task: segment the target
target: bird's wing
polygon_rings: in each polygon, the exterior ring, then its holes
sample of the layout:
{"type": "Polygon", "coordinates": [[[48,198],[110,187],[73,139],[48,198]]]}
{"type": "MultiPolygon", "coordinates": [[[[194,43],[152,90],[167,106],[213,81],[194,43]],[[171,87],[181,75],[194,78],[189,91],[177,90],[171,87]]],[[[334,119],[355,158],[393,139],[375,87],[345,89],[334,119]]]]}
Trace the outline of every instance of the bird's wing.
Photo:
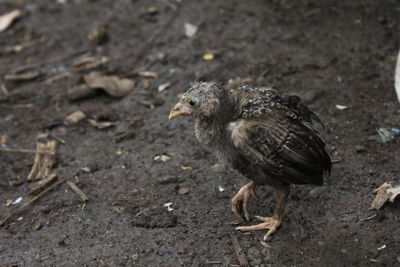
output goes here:
{"type": "Polygon", "coordinates": [[[280,180],[296,184],[312,184],[321,185],[323,181],[323,177],[325,173],[330,173],[331,165],[330,159],[324,148],[325,144],[312,129],[304,125],[301,121],[285,115],[276,115],[266,119],[244,120],[232,134],[233,143],[244,157],[250,162],[261,168],[264,172],[270,176],[280,180]]]}

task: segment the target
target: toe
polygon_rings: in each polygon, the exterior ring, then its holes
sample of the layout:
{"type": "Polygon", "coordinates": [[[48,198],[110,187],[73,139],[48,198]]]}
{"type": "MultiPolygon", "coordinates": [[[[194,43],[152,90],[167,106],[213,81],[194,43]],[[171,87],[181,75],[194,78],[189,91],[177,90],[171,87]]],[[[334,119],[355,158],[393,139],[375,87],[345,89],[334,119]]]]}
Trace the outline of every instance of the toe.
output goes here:
{"type": "Polygon", "coordinates": [[[239,219],[242,219],[242,217],[239,211],[238,207],[240,203],[241,202],[235,199],[232,199],[231,209],[235,217],[239,219]]]}
{"type": "Polygon", "coordinates": [[[249,197],[247,196],[245,196],[243,203],[243,212],[246,220],[249,221],[249,212],[248,208],[249,202],[249,197]]]}

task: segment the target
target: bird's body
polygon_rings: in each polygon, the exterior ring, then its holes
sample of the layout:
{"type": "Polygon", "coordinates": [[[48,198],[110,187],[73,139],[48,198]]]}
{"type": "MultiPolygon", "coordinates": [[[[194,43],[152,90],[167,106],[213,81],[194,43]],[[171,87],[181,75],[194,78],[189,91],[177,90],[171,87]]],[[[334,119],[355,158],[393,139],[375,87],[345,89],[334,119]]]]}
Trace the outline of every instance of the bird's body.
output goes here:
{"type": "Polygon", "coordinates": [[[277,190],[278,198],[274,216],[271,218],[257,217],[265,223],[257,225],[237,228],[241,230],[270,229],[265,238],[277,230],[282,220],[284,208],[291,184],[309,184],[322,185],[324,176],[330,173],[331,167],[331,161],[325,150],[324,142],[318,137],[317,133],[312,127],[312,120],[320,121],[317,116],[301,103],[300,99],[296,96],[280,96],[276,91],[268,89],[253,88],[246,86],[231,90],[220,87],[213,83],[199,83],[189,90],[171,112],[172,116],[178,112],[182,115],[191,115],[197,118],[195,129],[197,139],[211,148],[226,165],[230,166],[252,181],[252,182],[244,186],[232,200],[232,210],[236,216],[240,216],[240,207],[248,220],[248,203],[250,196],[254,195],[254,189],[256,185],[268,185],[277,190]]]}

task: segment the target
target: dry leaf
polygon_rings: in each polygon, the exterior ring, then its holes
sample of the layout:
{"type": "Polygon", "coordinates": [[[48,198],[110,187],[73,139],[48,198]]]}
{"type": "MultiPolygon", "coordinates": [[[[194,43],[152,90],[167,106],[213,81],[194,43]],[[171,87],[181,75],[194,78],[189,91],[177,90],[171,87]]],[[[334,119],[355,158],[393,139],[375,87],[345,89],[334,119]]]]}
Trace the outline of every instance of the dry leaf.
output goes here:
{"type": "Polygon", "coordinates": [[[158,77],[157,73],[149,71],[142,71],[138,72],[138,75],[146,78],[156,78],[158,77]]]}
{"type": "Polygon", "coordinates": [[[195,25],[189,23],[185,23],[184,25],[185,35],[189,38],[193,37],[196,33],[198,29],[199,28],[195,25]]]}
{"type": "Polygon", "coordinates": [[[4,79],[8,81],[27,81],[35,79],[41,75],[41,72],[39,71],[30,71],[32,72],[27,72],[19,74],[11,74],[5,75],[4,79]]]}
{"type": "Polygon", "coordinates": [[[155,15],[159,13],[157,12],[159,12],[157,7],[153,6],[151,6],[147,8],[147,11],[146,9],[147,14],[151,15],[155,15]]]}
{"type": "Polygon", "coordinates": [[[77,72],[81,72],[90,70],[95,69],[109,62],[109,60],[108,58],[103,56],[99,59],[97,59],[93,57],[87,57],[74,63],[74,68],[77,72]]]}
{"type": "Polygon", "coordinates": [[[171,83],[167,82],[168,83],[164,83],[158,86],[158,91],[161,92],[165,90],[170,87],[171,83]]]}
{"type": "Polygon", "coordinates": [[[4,31],[5,30],[11,25],[14,20],[22,15],[22,12],[19,10],[15,10],[13,11],[8,13],[1,16],[0,17],[0,32],[4,31]]]}
{"type": "Polygon", "coordinates": [[[86,114],[83,112],[79,110],[77,111],[76,111],[66,117],[65,119],[68,123],[73,124],[74,124],[80,121],[85,118],[86,118],[86,114]]]}
{"type": "Polygon", "coordinates": [[[93,119],[90,119],[88,120],[91,125],[99,129],[103,129],[108,128],[114,125],[114,123],[113,122],[105,121],[97,121],[93,119]]]}
{"type": "Polygon", "coordinates": [[[185,171],[194,169],[190,166],[181,166],[181,169],[185,171]]]}
{"type": "Polygon", "coordinates": [[[400,193],[400,185],[398,185],[392,188],[387,189],[386,192],[388,192],[390,195],[389,201],[393,203],[395,199],[400,193]]]}
{"type": "Polygon", "coordinates": [[[139,100],[138,103],[145,106],[150,108],[152,109],[158,106],[162,106],[160,105],[164,104],[164,100],[156,98],[157,99],[145,100],[139,100]]]}
{"type": "Polygon", "coordinates": [[[378,188],[372,191],[377,194],[370,207],[370,210],[375,209],[379,209],[389,200],[390,202],[394,202],[394,200],[400,193],[400,185],[397,185],[393,187],[391,184],[385,183],[378,188]]]}
{"type": "Polygon", "coordinates": [[[397,59],[395,74],[395,88],[399,102],[400,100],[400,50],[397,59]]]}
{"type": "Polygon", "coordinates": [[[107,76],[95,75],[91,74],[93,75],[85,75],[84,78],[85,82],[89,87],[94,89],[96,88],[100,88],[104,90],[110,95],[116,97],[122,97],[128,94],[132,89],[134,85],[134,81],[129,79],[122,79],[116,76],[107,76]]]}

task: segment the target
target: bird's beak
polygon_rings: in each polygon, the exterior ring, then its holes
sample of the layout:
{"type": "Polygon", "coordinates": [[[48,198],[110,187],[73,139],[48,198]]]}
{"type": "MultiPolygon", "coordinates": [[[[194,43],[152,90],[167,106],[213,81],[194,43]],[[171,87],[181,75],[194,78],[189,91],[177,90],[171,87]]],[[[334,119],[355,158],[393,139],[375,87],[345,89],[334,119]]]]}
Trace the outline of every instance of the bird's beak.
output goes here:
{"type": "Polygon", "coordinates": [[[188,116],[192,114],[192,110],[190,106],[186,103],[182,103],[181,101],[174,106],[169,115],[169,120],[182,116],[188,116]]]}

